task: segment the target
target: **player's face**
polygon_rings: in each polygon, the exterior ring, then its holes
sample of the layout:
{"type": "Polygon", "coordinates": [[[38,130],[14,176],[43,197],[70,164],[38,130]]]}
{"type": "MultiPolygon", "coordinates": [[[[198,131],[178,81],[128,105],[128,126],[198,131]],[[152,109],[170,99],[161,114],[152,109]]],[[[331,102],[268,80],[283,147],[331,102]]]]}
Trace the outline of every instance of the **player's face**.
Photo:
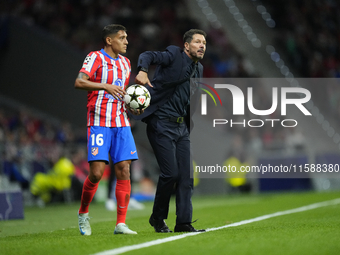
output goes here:
{"type": "Polygon", "coordinates": [[[185,44],[185,48],[189,57],[194,61],[197,61],[203,59],[205,53],[206,47],[206,41],[204,36],[200,34],[196,34],[192,36],[194,37],[190,43],[186,42],[185,44]]]}
{"type": "Polygon", "coordinates": [[[127,38],[127,34],[125,31],[121,30],[116,33],[116,34],[111,37],[111,47],[113,52],[117,54],[122,53],[126,53],[128,43],[127,38]]]}

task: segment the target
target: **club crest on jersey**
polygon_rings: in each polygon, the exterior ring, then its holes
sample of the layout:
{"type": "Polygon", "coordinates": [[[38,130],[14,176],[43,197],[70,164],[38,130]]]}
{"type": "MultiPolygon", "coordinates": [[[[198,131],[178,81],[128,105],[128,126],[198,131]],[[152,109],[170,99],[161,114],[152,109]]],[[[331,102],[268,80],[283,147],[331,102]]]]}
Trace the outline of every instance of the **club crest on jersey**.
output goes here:
{"type": "Polygon", "coordinates": [[[94,157],[95,156],[98,154],[98,147],[94,147],[92,148],[91,149],[91,153],[94,157]]]}

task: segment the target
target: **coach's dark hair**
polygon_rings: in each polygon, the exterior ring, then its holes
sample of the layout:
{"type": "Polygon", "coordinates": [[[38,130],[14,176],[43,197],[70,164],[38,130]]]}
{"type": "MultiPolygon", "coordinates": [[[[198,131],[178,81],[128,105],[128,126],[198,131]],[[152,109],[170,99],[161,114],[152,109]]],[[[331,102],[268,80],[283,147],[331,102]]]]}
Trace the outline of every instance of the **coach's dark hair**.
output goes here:
{"type": "Polygon", "coordinates": [[[111,24],[106,26],[105,26],[102,31],[102,39],[105,45],[106,43],[106,39],[109,35],[119,33],[117,32],[121,30],[126,32],[127,31],[125,27],[121,25],[117,24],[111,24]]]}
{"type": "Polygon", "coordinates": [[[193,37],[193,35],[198,34],[200,34],[204,36],[205,37],[207,36],[205,32],[203,30],[197,29],[191,29],[185,33],[183,37],[184,44],[186,42],[190,43],[192,41],[193,37]]]}

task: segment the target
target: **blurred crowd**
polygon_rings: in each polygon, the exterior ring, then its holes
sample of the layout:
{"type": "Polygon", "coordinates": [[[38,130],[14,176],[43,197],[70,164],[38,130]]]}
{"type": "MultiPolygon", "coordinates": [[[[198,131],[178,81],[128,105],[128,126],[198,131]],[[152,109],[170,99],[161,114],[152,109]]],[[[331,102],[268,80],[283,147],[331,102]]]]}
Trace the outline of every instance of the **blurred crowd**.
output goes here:
{"type": "MultiPolygon", "coordinates": [[[[47,0],[14,0],[0,3],[2,13],[8,13],[23,20],[26,24],[42,28],[62,40],[68,42],[85,53],[102,48],[101,35],[102,28],[107,24],[116,23],[124,25],[128,31],[128,39],[130,43],[126,56],[132,61],[132,72],[134,72],[138,57],[141,52],[148,50],[164,50],[169,44],[182,45],[182,36],[188,29],[200,27],[198,23],[190,17],[185,1],[176,0],[172,1],[142,0],[138,1],[128,0],[124,1],[116,0],[63,0],[59,1],[47,0]]],[[[253,75],[254,69],[246,59],[234,49],[221,29],[210,28],[207,32],[208,36],[207,45],[208,51],[203,63],[205,67],[205,77],[246,77],[253,75]]]]}
{"type": "Polygon", "coordinates": [[[40,115],[36,112],[26,107],[10,107],[5,104],[0,104],[0,174],[4,174],[8,177],[9,181],[19,183],[22,189],[29,190],[32,182],[37,174],[48,174],[62,158],[67,158],[75,167],[71,174],[78,180],[82,180],[84,173],[80,169],[84,167],[88,168],[86,160],[86,130],[79,129],[73,126],[69,123],[61,123],[52,119],[40,115]]]}
{"type": "MultiPolygon", "coordinates": [[[[271,14],[277,25],[274,29],[279,30],[276,40],[276,44],[286,55],[288,61],[299,73],[294,75],[298,77],[319,78],[340,78],[340,2],[335,0],[282,0],[274,1],[264,0],[265,6],[269,9],[271,14]]],[[[323,110],[325,110],[324,114],[337,119],[340,117],[340,88],[339,84],[329,84],[325,81],[322,86],[313,88],[312,94],[319,95],[315,99],[323,110]]]]}

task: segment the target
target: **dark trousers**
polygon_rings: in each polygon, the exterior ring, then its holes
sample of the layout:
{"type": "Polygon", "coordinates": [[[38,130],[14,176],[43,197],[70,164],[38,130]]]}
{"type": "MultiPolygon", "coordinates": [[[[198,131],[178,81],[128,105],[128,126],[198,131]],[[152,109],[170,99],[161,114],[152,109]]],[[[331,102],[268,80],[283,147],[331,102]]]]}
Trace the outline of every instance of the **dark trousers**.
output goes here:
{"type": "Polygon", "coordinates": [[[191,165],[190,160],[190,141],[188,129],[185,123],[177,123],[159,119],[155,115],[147,121],[147,132],[148,138],[152,147],[161,171],[157,186],[153,209],[153,217],[156,219],[167,219],[168,215],[170,198],[173,192],[174,185],[176,185],[176,224],[189,223],[192,221],[192,205],[191,198],[193,190],[193,180],[190,176],[190,169],[191,165]]]}

